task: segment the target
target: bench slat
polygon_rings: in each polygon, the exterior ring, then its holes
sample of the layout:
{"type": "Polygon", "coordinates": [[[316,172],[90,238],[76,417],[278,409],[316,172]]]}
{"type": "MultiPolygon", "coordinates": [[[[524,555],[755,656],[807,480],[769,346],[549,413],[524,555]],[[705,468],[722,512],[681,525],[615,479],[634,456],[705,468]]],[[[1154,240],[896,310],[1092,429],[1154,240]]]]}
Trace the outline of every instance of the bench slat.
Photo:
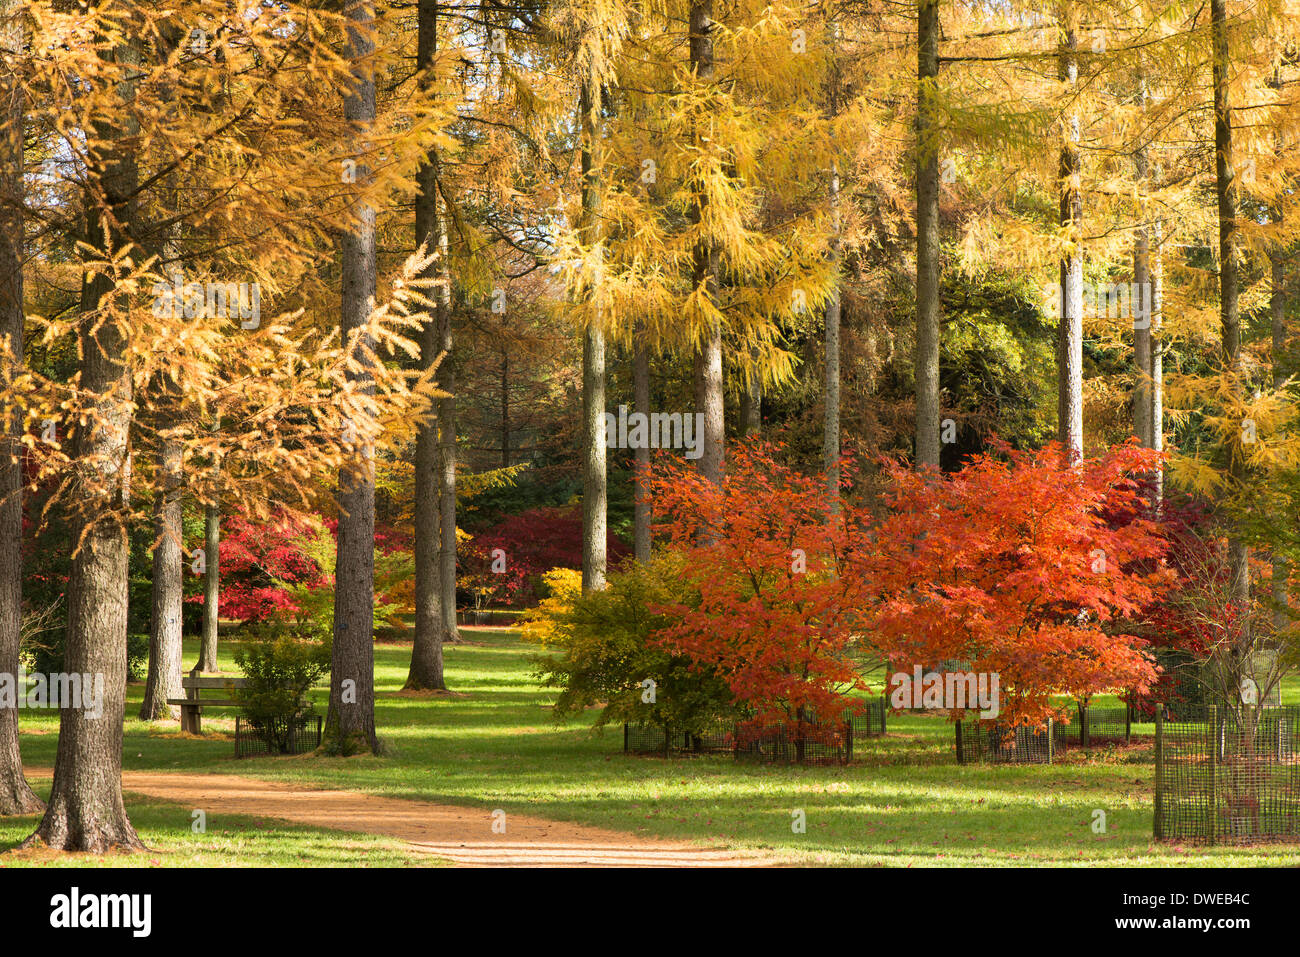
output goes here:
{"type": "Polygon", "coordinates": [[[204,677],[183,677],[182,682],[182,687],[187,690],[222,690],[229,686],[240,688],[246,686],[246,679],[242,678],[204,677]]]}

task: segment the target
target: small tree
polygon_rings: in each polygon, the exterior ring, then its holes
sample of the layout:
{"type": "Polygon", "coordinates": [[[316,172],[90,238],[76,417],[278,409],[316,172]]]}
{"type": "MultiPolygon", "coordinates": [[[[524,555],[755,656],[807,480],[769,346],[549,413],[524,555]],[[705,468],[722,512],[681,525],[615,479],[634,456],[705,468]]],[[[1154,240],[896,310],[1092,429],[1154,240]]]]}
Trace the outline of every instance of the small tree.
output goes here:
{"type": "Polygon", "coordinates": [[[682,578],[699,597],[697,602],[667,601],[654,604],[653,611],[676,622],[655,640],[661,648],[693,659],[696,668],[710,668],[726,683],[737,700],[752,710],[755,726],[784,723],[794,727],[797,751],[820,723],[844,710],[850,693],[867,690],[849,651],[869,580],[848,573],[852,539],[849,508],[836,510],[822,478],[802,475],[779,460],[780,446],[754,441],[735,446],[725,478],[718,485],[683,462],[661,457],[650,483],[656,516],[663,516],[661,535],[682,555],[682,578]]]}
{"type": "Polygon", "coordinates": [[[246,680],[245,686],[235,690],[234,696],[254,730],[264,737],[277,753],[289,753],[293,730],[299,719],[313,712],[313,705],[303,697],[314,683],[329,671],[331,656],[329,641],[304,641],[291,636],[283,624],[259,625],[256,636],[234,652],[234,658],[246,680]]]}
{"type": "Polygon", "coordinates": [[[976,456],[958,473],[912,472],[892,466],[887,518],[867,535],[852,557],[852,575],[877,582],[871,619],[879,647],[893,665],[942,660],[962,660],[970,671],[1000,675],[1001,721],[1037,725],[1056,713],[1049,696],[1060,693],[1083,699],[1105,689],[1132,688],[1144,695],[1156,675],[1130,620],[1150,606],[1174,574],[1161,562],[1167,545],[1155,523],[1143,517],[1141,476],[1152,471],[1160,454],[1128,444],[1074,465],[1064,464],[1059,445],[1024,453],[997,444],[993,453],[976,456]]]}

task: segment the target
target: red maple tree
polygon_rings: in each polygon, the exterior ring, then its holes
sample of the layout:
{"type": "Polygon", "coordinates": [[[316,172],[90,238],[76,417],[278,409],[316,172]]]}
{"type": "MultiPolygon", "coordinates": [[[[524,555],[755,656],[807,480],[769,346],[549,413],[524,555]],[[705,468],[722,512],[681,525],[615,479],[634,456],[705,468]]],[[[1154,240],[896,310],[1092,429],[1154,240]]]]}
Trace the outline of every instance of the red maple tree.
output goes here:
{"type": "Polygon", "coordinates": [[[1072,466],[1064,463],[1058,446],[1023,453],[996,442],[989,453],[976,456],[959,472],[943,474],[891,465],[887,515],[850,559],[858,577],[875,582],[871,619],[874,640],[895,669],[909,669],[914,664],[958,660],[966,671],[999,675],[1002,722],[1038,725],[1057,712],[1048,699],[1054,693],[1080,698],[1108,689],[1132,689],[1144,694],[1156,676],[1130,620],[1150,607],[1175,574],[1162,560],[1168,546],[1157,525],[1143,516],[1139,477],[1151,471],[1159,454],[1128,444],[1072,466]]]}

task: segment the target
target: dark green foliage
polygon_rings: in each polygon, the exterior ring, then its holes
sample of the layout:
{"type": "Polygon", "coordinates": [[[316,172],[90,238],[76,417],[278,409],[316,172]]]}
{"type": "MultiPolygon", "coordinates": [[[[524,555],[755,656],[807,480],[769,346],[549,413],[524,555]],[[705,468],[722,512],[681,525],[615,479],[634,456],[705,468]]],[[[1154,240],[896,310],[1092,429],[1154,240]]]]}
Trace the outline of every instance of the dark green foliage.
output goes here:
{"type": "Polygon", "coordinates": [[[235,697],[254,730],[265,735],[275,750],[284,753],[288,750],[289,719],[314,712],[312,704],[305,701],[306,693],[316,681],[329,672],[331,657],[329,643],[295,638],[282,623],[260,623],[234,653],[235,661],[246,679],[246,686],[235,690],[235,697]]]}
{"type": "Polygon", "coordinates": [[[601,706],[594,727],[615,723],[649,723],[689,733],[703,733],[720,719],[733,718],[737,712],[726,684],[708,670],[696,668],[688,657],[668,653],[653,644],[654,635],[671,622],[648,611],[646,607],[661,603],[690,600],[680,577],[680,556],[660,552],[647,566],[632,565],[611,574],[606,588],[583,596],[574,572],[558,572],[547,576],[553,594],[532,614],[524,635],[563,652],[558,656],[536,656],[536,675],[545,686],[562,689],[553,710],[558,722],[577,716],[591,706],[601,706]],[[649,689],[643,682],[653,680],[654,702],[648,702],[649,689]]]}

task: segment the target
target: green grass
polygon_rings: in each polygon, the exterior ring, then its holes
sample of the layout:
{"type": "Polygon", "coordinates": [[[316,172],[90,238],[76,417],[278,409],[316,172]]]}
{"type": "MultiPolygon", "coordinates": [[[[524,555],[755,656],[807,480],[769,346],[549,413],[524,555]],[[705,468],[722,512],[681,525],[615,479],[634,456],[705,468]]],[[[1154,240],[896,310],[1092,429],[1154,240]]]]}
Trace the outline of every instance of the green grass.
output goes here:
{"type": "MultiPolygon", "coordinates": [[[[673,760],[623,756],[618,729],[593,737],[586,727],[555,727],[548,707],[555,693],[536,688],[526,658],[535,651],[513,632],[463,628],[468,643],[446,648],[447,683],[465,697],[411,697],[398,694],[407,672],[410,645],[381,644],[376,647],[377,722],[391,753],[380,757],[233,760],[233,713],[203,716],[211,741],[179,738],[177,722],[149,725],[134,718],[143,686],[130,687],[123,764],[126,769],[213,771],[531,814],[656,837],[769,850],[788,862],[863,865],[1067,865],[1096,866],[1300,864],[1300,847],[1287,845],[1241,849],[1158,845],[1151,840],[1153,767],[1149,749],[1073,755],[1050,767],[955,766],[950,725],[940,719],[917,716],[890,717],[890,735],[858,747],[855,764],[848,767],[775,767],[738,764],[726,756],[673,760]],[[1108,831],[1097,836],[1090,827],[1094,808],[1106,811],[1108,831]],[[806,813],[806,834],[791,832],[795,809],[806,813]]],[[[300,839],[326,857],[347,853],[310,829],[265,824],[265,847],[251,834],[232,850],[242,863],[295,863],[300,839]]],[[[163,804],[131,804],[132,816],[146,833],[156,827],[159,846],[211,857],[194,863],[235,863],[221,847],[190,851],[189,811],[173,824],[163,804]]],[[[24,712],[23,759],[33,766],[53,765],[57,716],[24,712]]],[[[1287,703],[1300,698],[1294,682],[1283,690],[1287,703]]],[[[235,670],[226,645],[220,658],[223,670],[235,670]]],[[[194,661],[198,649],[187,641],[185,661],[194,661]]],[[[23,828],[0,831],[6,839],[23,828]]]]}

